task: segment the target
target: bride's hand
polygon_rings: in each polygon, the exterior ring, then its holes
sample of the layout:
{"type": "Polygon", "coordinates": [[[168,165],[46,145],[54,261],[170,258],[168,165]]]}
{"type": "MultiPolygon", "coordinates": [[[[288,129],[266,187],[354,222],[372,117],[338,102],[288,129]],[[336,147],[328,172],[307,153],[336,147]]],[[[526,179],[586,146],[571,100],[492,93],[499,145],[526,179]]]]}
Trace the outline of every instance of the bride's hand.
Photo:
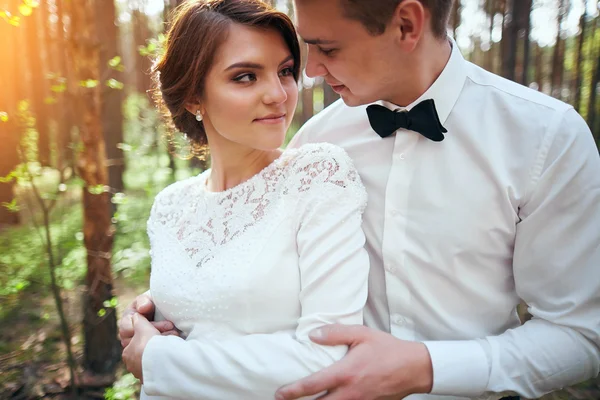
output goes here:
{"type": "Polygon", "coordinates": [[[121,318],[118,322],[119,336],[123,349],[128,345],[134,335],[134,331],[132,323],[132,317],[135,313],[139,313],[149,321],[151,321],[152,325],[164,335],[180,335],[179,330],[178,332],[171,321],[152,321],[155,311],[155,307],[151,297],[146,292],[144,294],[137,296],[135,300],[126,307],[121,318]]]}
{"type": "Polygon", "coordinates": [[[157,329],[144,317],[136,313],[131,318],[134,333],[129,343],[125,348],[122,354],[122,358],[128,371],[130,372],[143,383],[142,356],[148,342],[152,337],[161,335],[161,332],[157,329]]]}

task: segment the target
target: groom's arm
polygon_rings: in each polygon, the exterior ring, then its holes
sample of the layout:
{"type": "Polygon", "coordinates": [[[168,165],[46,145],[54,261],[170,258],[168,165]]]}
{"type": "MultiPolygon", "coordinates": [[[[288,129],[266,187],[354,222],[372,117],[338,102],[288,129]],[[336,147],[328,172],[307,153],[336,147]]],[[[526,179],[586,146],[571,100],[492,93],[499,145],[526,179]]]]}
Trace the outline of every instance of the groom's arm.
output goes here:
{"type": "Polygon", "coordinates": [[[598,375],[600,366],[600,162],[597,149],[586,123],[572,108],[549,124],[552,130],[545,137],[532,170],[530,194],[520,208],[514,248],[513,269],[517,293],[528,305],[533,318],[522,326],[498,336],[488,337],[481,341],[453,342],[427,342],[434,368],[433,393],[463,395],[468,387],[476,387],[483,391],[501,392],[514,391],[527,398],[536,398],[546,393],[598,375]],[[463,374],[463,366],[470,364],[489,372],[476,381],[463,374]],[[483,348],[487,361],[478,356],[483,348]],[[458,346],[464,347],[459,353],[458,346]]]}
{"type": "Polygon", "coordinates": [[[335,373],[317,374],[280,390],[278,399],[295,399],[322,389],[334,390],[339,398],[356,398],[357,391],[367,398],[376,398],[393,394],[402,395],[423,392],[423,387],[412,387],[408,378],[419,379],[413,371],[420,371],[431,362],[432,394],[475,397],[488,392],[515,392],[527,398],[537,398],[546,393],[597,376],[600,366],[600,165],[597,150],[587,125],[573,109],[548,124],[554,131],[548,133],[542,144],[531,173],[531,192],[528,199],[522,204],[515,242],[513,266],[517,293],[528,305],[533,318],[522,326],[499,335],[473,340],[424,342],[430,354],[419,353],[419,343],[399,340],[367,330],[360,336],[349,333],[335,333],[318,342],[327,344],[358,343],[343,360],[332,367],[335,373]],[[332,374],[349,377],[341,384],[332,379],[332,374]],[[360,390],[366,386],[372,388],[366,393],[360,390]],[[406,364],[406,354],[412,361],[406,364]],[[386,341],[384,348],[377,344],[386,341]]]}

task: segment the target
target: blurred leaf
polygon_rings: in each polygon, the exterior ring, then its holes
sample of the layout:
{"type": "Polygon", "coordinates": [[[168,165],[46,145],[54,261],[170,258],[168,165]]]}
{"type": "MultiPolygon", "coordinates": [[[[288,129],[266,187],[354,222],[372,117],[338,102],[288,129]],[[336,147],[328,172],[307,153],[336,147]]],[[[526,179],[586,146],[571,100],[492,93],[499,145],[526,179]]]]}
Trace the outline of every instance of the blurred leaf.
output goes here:
{"type": "Polygon", "coordinates": [[[80,81],[80,83],[79,83],[81,87],[89,88],[93,88],[97,87],[99,82],[97,80],[89,79],[88,80],[80,81]]]}
{"type": "Polygon", "coordinates": [[[111,202],[114,204],[120,205],[122,204],[126,204],[127,200],[127,198],[125,194],[123,193],[117,193],[112,197],[111,202]]]}
{"type": "Polygon", "coordinates": [[[115,146],[119,149],[120,149],[125,152],[128,152],[132,150],[132,146],[128,144],[124,143],[120,143],[115,146]]]}
{"type": "Polygon", "coordinates": [[[110,300],[110,305],[113,309],[114,308],[118,305],[118,298],[116,297],[112,297],[110,300]]]}
{"type": "Polygon", "coordinates": [[[57,99],[53,97],[46,97],[44,100],[44,104],[48,105],[52,105],[57,103],[57,99]]]}
{"type": "Polygon", "coordinates": [[[42,193],[40,197],[45,200],[53,200],[57,199],[57,195],[53,193],[42,193]]]}
{"type": "Polygon", "coordinates": [[[88,187],[88,191],[90,194],[97,195],[104,193],[104,185],[100,185],[102,184],[88,187]]]}
{"type": "Polygon", "coordinates": [[[125,85],[121,82],[115,79],[110,78],[106,83],[107,86],[113,89],[120,90],[122,90],[124,86],[125,85]]]}
{"type": "Polygon", "coordinates": [[[139,46],[138,49],[139,54],[144,57],[146,57],[150,55],[150,54],[146,47],[144,46],[139,46]]]}
{"type": "Polygon", "coordinates": [[[13,171],[4,177],[1,177],[0,175],[0,183],[8,183],[12,181],[13,179],[17,178],[17,172],[15,171],[13,171]]]}
{"type": "Polygon", "coordinates": [[[0,122],[7,122],[9,118],[8,115],[8,113],[3,111],[0,111],[0,122]]]}
{"type": "Polygon", "coordinates": [[[40,1],[38,0],[23,0],[23,3],[28,6],[32,8],[36,8],[40,5],[40,1]]]}
{"type": "Polygon", "coordinates": [[[7,21],[9,24],[17,27],[20,26],[20,17],[16,16],[10,16],[7,20],[7,21]]]}
{"type": "Polygon", "coordinates": [[[67,87],[66,82],[60,82],[59,84],[53,85],[52,85],[50,89],[54,92],[57,93],[61,93],[66,91],[67,87]]]}
{"type": "Polygon", "coordinates": [[[103,308],[99,310],[97,314],[100,317],[104,317],[106,314],[106,310],[103,308]]]}
{"type": "Polygon", "coordinates": [[[1,205],[11,212],[17,212],[21,209],[20,208],[17,203],[17,199],[13,199],[10,203],[4,202],[1,203],[1,205]]]}
{"type": "Polygon", "coordinates": [[[116,56],[109,60],[108,65],[112,68],[116,68],[121,62],[121,58],[120,56],[116,56]]]}
{"type": "Polygon", "coordinates": [[[32,14],[33,10],[33,8],[26,4],[20,4],[18,8],[21,15],[25,16],[29,16],[32,14]]]}

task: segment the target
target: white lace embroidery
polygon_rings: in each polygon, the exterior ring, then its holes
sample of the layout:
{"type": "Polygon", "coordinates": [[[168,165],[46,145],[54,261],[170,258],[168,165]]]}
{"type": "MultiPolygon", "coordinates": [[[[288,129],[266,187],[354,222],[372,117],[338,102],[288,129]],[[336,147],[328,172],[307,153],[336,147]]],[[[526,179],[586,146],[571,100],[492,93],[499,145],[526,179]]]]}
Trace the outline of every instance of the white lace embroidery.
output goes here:
{"type": "MultiPolygon", "coordinates": [[[[303,208],[319,213],[318,217],[332,212],[328,207],[315,209],[313,205],[321,198],[337,199],[342,195],[345,201],[360,202],[359,207],[364,207],[365,191],[348,156],[340,148],[325,144],[309,144],[298,149],[288,150],[277,160],[251,179],[224,192],[213,193],[206,190],[205,182],[209,172],[175,183],[158,194],[147,225],[152,247],[151,293],[161,312],[187,334],[192,332],[205,338],[222,336],[233,332],[245,323],[239,317],[251,318],[239,310],[245,307],[243,299],[256,257],[273,241],[273,233],[283,223],[289,223],[290,229],[298,229],[303,208]]],[[[313,224],[320,223],[319,218],[313,218],[313,224]]],[[[291,231],[290,240],[296,235],[291,231]]],[[[358,211],[355,217],[360,218],[358,211]]]]}
{"type": "Polygon", "coordinates": [[[277,160],[251,179],[235,187],[223,192],[213,193],[207,192],[205,185],[206,173],[172,185],[159,195],[153,208],[152,221],[159,224],[171,234],[181,243],[189,257],[200,266],[213,257],[215,250],[223,247],[263,221],[267,215],[272,213],[278,197],[292,193],[300,193],[308,191],[319,184],[319,191],[326,190],[329,184],[344,188],[350,185],[357,186],[357,190],[361,190],[356,170],[345,161],[340,163],[341,150],[332,146],[323,144],[310,144],[296,150],[289,150],[277,160]]]}

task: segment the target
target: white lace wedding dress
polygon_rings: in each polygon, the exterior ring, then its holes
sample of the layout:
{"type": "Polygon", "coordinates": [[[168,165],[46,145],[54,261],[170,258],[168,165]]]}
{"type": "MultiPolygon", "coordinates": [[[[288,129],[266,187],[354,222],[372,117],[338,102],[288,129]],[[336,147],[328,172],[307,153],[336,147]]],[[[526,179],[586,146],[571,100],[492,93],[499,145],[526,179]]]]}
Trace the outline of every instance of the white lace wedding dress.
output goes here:
{"type": "Polygon", "coordinates": [[[152,256],[150,291],[158,310],[187,335],[186,339],[173,336],[156,336],[150,340],[143,354],[143,398],[272,400],[277,388],[324,368],[342,357],[347,350],[345,346],[327,347],[312,343],[307,334],[314,328],[330,323],[362,324],[362,310],[367,298],[368,256],[363,247],[365,240],[361,227],[362,213],[366,204],[366,193],[349,157],[340,148],[327,144],[309,144],[297,149],[289,149],[278,159],[250,180],[223,192],[208,192],[205,184],[210,171],[167,187],[156,198],[148,224],[152,256]]]}

